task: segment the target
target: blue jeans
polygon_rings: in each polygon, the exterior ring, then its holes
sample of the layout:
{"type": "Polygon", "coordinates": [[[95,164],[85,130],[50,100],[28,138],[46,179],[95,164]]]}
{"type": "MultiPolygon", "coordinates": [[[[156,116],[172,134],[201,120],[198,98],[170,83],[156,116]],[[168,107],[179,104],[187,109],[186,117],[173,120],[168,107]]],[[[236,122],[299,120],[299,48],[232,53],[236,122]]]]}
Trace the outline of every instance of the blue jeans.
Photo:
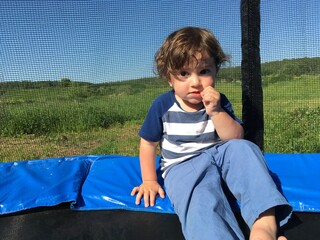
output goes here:
{"type": "Polygon", "coordinates": [[[270,174],[262,154],[259,148],[251,142],[244,140],[232,140],[215,145],[211,148],[206,150],[201,154],[191,159],[174,166],[168,173],[165,178],[165,186],[167,194],[179,218],[185,238],[189,240],[224,239],[224,240],[245,239],[222,187],[225,183],[231,192],[240,203],[240,208],[242,217],[250,228],[259,215],[270,208],[277,206],[283,206],[286,210],[284,217],[288,217],[291,212],[291,208],[286,200],[278,190],[270,174]]]}

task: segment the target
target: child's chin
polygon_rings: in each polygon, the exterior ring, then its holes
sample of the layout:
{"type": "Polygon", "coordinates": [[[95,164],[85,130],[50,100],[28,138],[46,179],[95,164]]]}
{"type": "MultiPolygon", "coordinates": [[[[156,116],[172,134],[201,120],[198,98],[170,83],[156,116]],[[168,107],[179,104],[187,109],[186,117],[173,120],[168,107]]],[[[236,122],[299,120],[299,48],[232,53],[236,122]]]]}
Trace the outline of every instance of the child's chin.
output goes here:
{"type": "Polygon", "coordinates": [[[203,103],[200,99],[200,101],[189,101],[189,105],[195,107],[193,108],[198,108],[198,109],[203,107],[203,103]]]}
{"type": "Polygon", "coordinates": [[[197,105],[202,104],[202,98],[201,97],[199,98],[193,98],[188,100],[190,101],[187,101],[191,104],[193,104],[197,105]]]}

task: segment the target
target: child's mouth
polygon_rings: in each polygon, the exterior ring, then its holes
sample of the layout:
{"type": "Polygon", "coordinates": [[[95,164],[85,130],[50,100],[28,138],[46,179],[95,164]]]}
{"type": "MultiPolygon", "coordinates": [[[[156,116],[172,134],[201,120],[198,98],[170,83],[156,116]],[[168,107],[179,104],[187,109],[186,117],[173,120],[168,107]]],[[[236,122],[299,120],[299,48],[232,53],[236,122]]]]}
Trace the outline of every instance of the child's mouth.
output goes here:
{"type": "Polygon", "coordinates": [[[201,97],[201,92],[197,91],[193,91],[195,92],[190,92],[190,95],[193,96],[197,97],[201,97]]]}

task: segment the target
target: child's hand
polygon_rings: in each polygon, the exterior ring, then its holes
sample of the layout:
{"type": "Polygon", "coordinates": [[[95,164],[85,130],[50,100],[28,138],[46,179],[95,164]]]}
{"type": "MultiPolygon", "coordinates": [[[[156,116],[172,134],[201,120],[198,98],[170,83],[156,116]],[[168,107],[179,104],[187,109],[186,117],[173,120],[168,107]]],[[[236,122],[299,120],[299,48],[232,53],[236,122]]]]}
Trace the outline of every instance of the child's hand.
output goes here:
{"type": "Polygon", "coordinates": [[[131,193],[131,196],[133,196],[137,194],[136,199],[136,204],[139,205],[142,198],[143,197],[144,199],[145,207],[152,206],[156,205],[155,204],[156,195],[159,194],[162,199],[163,197],[164,199],[165,195],[164,191],[157,181],[144,181],[140,186],[136,187],[134,187],[131,193]]]}
{"type": "Polygon", "coordinates": [[[206,110],[206,113],[211,117],[217,114],[221,111],[220,98],[220,93],[213,88],[212,86],[208,86],[202,92],[201,91],[202,101],[206,110]]]}

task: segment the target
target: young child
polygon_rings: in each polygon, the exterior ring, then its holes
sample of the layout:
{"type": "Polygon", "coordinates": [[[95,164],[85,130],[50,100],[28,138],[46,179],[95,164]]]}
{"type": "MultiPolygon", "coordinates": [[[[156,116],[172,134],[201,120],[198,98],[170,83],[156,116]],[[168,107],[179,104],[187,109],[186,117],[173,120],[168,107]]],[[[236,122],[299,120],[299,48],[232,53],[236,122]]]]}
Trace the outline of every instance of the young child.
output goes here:
{"type": "MultiPolygon", "coordinates": [[[[244,134],[241,121],[234,115],[231,104],[225,96],[217,91],[214,87],[216,75],[222,63],[228,60],[215,37],[208,30],[194,27],[187,27],[171,33],[156,54],[155,61],[159,76],[167,79],[172,90],[159,96],[153,103],[139,132],[141,138],[140,147],[140,162],[142,174],[142,184],[132,189],[131,196],[137,195],[135,204],[139,204],[143,197],[145,206],[154,206],[157,195],[164,199],[165,195],[164,189],[157,182],[156,165],[156,150],[159,143],[161,148],[161,169],[163,173],[165,189],[168,196],[181,223],[183,233],[186,239],[198,240],[215,239],[231,240],[244,238],[224,191],[226,185],[240,203],[242,217],[251,229],[250,239],[272,240],[277,239],[278,220],[285,223],[291,212],[291,208],[274,183],[270,175],[262,154],[258,147],[252,143],[242,139],[244,134]],[[278,210],[282,210],[282,216],[278,216],[278,210]],[[277,212],[277,220],[274,213],[277,212]]],[[[287,239],[283,236],[278,239],[287,239]]]]}

